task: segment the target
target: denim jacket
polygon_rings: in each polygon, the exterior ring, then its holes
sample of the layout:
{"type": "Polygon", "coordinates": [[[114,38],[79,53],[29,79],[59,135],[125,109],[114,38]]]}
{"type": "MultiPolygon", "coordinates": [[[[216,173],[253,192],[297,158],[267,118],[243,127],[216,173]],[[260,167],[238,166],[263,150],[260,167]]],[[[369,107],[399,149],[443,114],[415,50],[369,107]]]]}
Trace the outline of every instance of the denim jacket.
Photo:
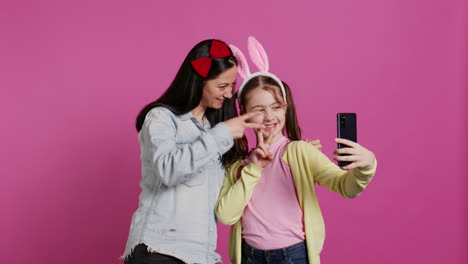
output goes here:
{"type": "Polygon", "coordinates": [[[215,207],[223,181],[225,171],[220,161],[221,156],[233,146],[233,137],[228,127],[222,122],[212,127],[205,117],[203,128],[190,112],[179,116],[175,115],[167,109],[162,107],[158,107],[151,110],[147,115],[142,128],[138,136],[141,148],[142,178],[140,185],[142,190],[139,199],[139,207],[133,215],[124,257],[128,256],[136,245],[143,243],[148,246],[149,251],[173,256],[187,263],[215,263],[221,261],[221,257],[215,252],[217,241],[217,228],[215,216],[215,207]]]}

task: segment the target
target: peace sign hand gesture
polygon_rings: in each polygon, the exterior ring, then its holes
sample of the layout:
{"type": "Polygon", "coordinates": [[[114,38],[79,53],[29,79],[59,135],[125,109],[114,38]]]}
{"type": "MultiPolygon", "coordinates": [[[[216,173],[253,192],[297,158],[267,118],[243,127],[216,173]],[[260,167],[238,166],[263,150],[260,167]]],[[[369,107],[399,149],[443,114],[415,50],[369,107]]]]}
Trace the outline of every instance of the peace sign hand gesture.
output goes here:
{"type": "Polygon", "coordinates": [[[265,127],[263,125],[249,121],[249,119],[256,116],[257,115],[261,114],[261,113],[257,111],[255,112],[250,112],[240,116],[224,121],[224,123],[230,130],[232,134],[234,139],[238,139],[243,137],[246,128],[260,129],[265,127]]]}
{"type": "Polygon", "coordinates": [[[270,164],[273,159],[273,154],[268,151],[268,149],[271,144],[273,138],[271,130],[267,131],[267,135],[265,139],[264,139],[262,131],[260,129],[256,129],[257,145],[255,149],[252,152],[250,156],[250,161],[256,165],[262,168],[264,168],[269,164],[270,164]]]}
{"type": "Polygon", "coordinates": [[[341,168],[345,170],[349,170],[355,168],[367,168],[373,165],[375,161],[375,157],[373,153],[367,149],[355,142],[346,139],[336,138],[335,142],[346,145],[347,147],[335,150],[334,153],[335,154],[334,159],[338,161],[352,162],[348,165],[341,168]],[[349,154],[346,156],[338,156],[341,154],[349,154]]]}

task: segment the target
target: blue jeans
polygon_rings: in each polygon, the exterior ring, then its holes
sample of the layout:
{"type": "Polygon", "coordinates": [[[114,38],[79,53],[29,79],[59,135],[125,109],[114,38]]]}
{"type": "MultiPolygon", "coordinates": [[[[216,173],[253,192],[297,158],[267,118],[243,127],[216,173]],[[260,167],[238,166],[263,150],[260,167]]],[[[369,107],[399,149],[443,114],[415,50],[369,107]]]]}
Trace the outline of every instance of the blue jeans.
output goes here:
{"type": "Polygon", "coordinates": [[[266,250],[259,250],[252,247],[244,241],[242,243],[242,257],[241,264],[308,264],[308,259],[307,250],[305,240],[299,243],[285,248],[280,249],[266,250]]]}

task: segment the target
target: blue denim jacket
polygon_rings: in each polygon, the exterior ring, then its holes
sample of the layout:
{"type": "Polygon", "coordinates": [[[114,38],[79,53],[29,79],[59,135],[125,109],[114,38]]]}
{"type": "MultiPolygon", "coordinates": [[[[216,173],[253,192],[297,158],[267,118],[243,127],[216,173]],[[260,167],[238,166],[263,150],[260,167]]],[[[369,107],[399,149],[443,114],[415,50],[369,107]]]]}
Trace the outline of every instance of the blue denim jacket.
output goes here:
{"type": "Polygon", "coordinates": [[[141,148],[142,179],[140,184],[142,191],[139,197],[139,207],[133,215],[124,257],[128,256],[136,245],[140,243],[145,243],[151,251],[176,257],[187,263],[215,263],[221,261],[221,257],[215,252],[217,241],[217,232],[215,214],[215,206],[223,180],[225,171],[220,161],[221,156],[233,146],[233,137],[228,127],[222,122],[211,128],[208,120],[204,118],[205,127],[201,126],[191,113],[177,116],[164,107],[158,107],[151,110],[147,115],[142,128],[138,136],[141,148]]]}

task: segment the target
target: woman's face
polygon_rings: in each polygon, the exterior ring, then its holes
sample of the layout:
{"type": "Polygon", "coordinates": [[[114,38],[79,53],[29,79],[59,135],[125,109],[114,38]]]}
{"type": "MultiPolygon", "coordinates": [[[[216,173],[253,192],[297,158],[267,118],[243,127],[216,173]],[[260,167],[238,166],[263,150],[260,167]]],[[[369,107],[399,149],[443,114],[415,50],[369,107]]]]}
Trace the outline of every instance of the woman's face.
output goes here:
{"type": "Polygon", "coordinates": [[[238,67],[234,66],[229,69],[221,73],[216,79],[208,80],[203,88],[203,93],[200,105],[207,108],[220,109],[223,104],[225,99],[228,99],[232,97],[234,87],[236,79],[237,68],[238,67]]]}
{"type": "Polygon", "coordinates": [[[265,139],[267,135],[267,132],[272,133],[273,138],[272,142],[276,142],[283,135],[282,131],[285,124],[285,119],[286,107],[283,103],[278,101],[271,92],[260,88],[256,88],[248,93],[245,97],[245,103],[244,108],[246,112],[258,111],[264,114],[259,115],[252,118],[252,122],[260,123],[266,126],[266,128],[261,130],[265,139]]]}

